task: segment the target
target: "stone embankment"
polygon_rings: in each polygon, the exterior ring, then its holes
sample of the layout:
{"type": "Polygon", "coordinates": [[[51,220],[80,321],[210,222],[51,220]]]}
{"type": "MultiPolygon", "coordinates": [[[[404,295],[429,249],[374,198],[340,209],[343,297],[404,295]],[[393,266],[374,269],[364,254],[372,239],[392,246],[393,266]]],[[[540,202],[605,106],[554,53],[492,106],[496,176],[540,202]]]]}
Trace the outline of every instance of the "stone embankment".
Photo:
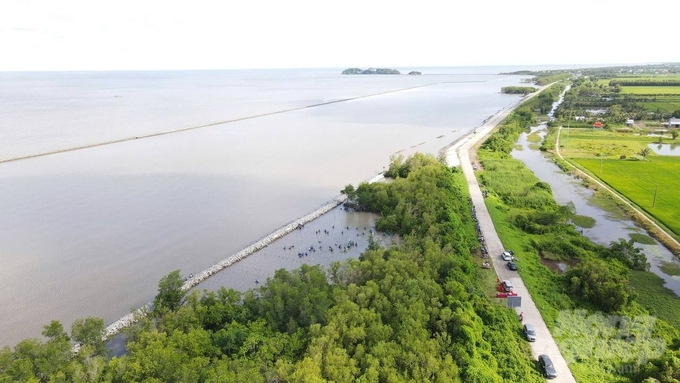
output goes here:
{"type": "MultiPolygon", "coordinates": [[[[346,201],[347,197],[342,195],[336,197],[311,213],[308,214],[285,225],[280,228],[256,241],[247,247],[203,271],[198,273],[187,279],[182,288],[184,292],[196,286],[207,279],[211,276],[267,246],[278,239],[296,230],[301,228],[306,224],[318,218],[346,201]]],[[[140,318],[145,316],[153,307],[152,303],[147,303],[144,306],[108,325],[105,330],[104,339],[109,339],[119,333],[124,329],[136,323],[140,318]]],[[[367,181],[369,183],[378,182],[384,178],[383,174],[379,174],[367,181]]],[[[79,346],[77,343],[73,348],[74,353],[78,351],[79,346]]]]}
{"type": "MultiPolygon", "coordinates": [[[[267,246],[278,239],[300,228],[338,206],[346,200],[346,196],[342,195],[337,197],[325,204],[315,211],[289,223],[256,241],[240,251],[187,279],[182,287],[182,291],[187,291],[206,280],[211,276],[267,246]]],[[[152,303],[147,303],[146,305],[110,324],[106,329],[105,338],[109,338],[117,334],[123,329],[133,324],[137,321],[138,316],[142,316],[152,308],[152,303]]]]}

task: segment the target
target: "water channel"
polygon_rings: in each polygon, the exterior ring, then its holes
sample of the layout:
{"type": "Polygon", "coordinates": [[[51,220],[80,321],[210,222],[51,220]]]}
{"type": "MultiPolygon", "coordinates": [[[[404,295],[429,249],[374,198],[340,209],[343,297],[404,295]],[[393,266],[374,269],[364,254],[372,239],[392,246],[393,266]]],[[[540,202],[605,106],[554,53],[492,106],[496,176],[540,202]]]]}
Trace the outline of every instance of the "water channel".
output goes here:
{"type": "MultiPolygon", "coordinates": [[[[522,133],[518,141],[518,147],[510,153],[514,158],[522,161],[541,181],[546,182],[551,186],[555,200],[562,205],[572,202],[576,209],[576,214],[587,216],[595,219],[595,224],[592,228],[584,229],[582,234],[594,242],[608,246],[613,241],[618,241],[619,238],[630,239],[630,235],[636,233],[647,235],[644,230],[636,226],[634,222],[621,214],[606,211],[590,202],[594,192],[583,186],[582,182],[569,174],[565,173],[527,139],[532,134],[537,134],[542,138],[548,133],[545,123],[532,128],[530,133],[522,133]]],[[[667,263],[680,264],[670,251],[654,239],[654,245],[647,245],[636,243],[636,247],[641,247],[651,266],[650,271],[662,278],[665,282],[666,287],[680,295],[680,276],[672,276],[665,273],[660,268],[667,263]]]]}

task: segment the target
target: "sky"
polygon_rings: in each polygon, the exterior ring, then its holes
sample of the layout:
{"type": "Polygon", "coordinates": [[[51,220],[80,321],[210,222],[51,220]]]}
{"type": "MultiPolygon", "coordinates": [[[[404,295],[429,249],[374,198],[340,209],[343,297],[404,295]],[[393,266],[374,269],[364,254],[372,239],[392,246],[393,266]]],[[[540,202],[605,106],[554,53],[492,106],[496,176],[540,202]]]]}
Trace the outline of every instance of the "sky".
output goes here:
{"type": "Polygon", "coordinates": [[[490,65],[576,65],[618,63],[644,63],[680,61],[680,54],[672,43],[678,32],[664,17],[673,0],[620,1],[606,0],[450,0],[446,1],[322,0],[225,0],[221,1],[205,0],[124,0],[108,1],[86,0],[2,0],[0,15],[0,71],[71,70],[145,70],[279,68],[412,67],[490,65]]]}

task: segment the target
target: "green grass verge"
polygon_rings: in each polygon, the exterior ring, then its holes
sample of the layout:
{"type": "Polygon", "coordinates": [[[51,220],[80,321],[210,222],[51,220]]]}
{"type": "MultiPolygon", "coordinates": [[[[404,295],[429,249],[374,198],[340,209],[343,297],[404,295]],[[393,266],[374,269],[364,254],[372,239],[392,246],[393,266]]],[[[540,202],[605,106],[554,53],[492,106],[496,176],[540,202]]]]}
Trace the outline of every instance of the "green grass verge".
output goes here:
{"type": "Polygon", "coordinates": [[[638,243],[646,245],[652,245],[656,244],[656,241],[651,237],[647,235],[639,233],[630,233],[629,236],[631,239],[638,243]]]}
{"type": "Polygon", "coordinates": [[[528,142],[535,143],[541,143],[542,141],[542,139],[538,132],[535,132],[527,136],[527,138],[528,142]]]}
{"type": "MultiPolygon", "coordinates": [[[[538,253],[531,246],[532,238],[514,226],[509,220],[511,216],[510,210],[499,200],[493,196],[486,198],[485,202],[495,226],[497,232],[505,248],[514,250],[517,260],[519,273],[530,292],[535,303],[548,327],[553,328],[561,310],[571,309],[570,298],[562,293],[558,275],[541,263],[538,253]]],[[[493,254],[490,256],[498,256],[493,254]]]]}
{"type": "Polygon", "coordinates": [[[616,219],[622,219],[626,216],[621,209],[617,204],[617,200],[613,198],[609,192],[600,191],[593,194],[588,203],[599,208],[607,212],[609,217],[616,219]]]}
{"type": "Polygon", "coordinates": [[[660,266],[661,270],[668,275],[675,276],[679,276],[680,274],[680,266],[675,263],[671,262],[664,261],[660,266]]]}
{"type": "Polygon", "coordinates": [[[593,218],[588,216],[580,215],[576,215],[571,218],[571,220],[575,225],[580,227],[583,228],[591,228],[595,226],[596,220],[593,218]]]}

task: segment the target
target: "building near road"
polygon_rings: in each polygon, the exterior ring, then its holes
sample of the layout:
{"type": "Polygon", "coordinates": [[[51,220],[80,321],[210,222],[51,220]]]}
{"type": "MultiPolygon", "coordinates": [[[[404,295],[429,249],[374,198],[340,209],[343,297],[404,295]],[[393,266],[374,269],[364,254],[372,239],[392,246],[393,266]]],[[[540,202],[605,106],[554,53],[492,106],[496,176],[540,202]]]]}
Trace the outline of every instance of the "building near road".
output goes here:
{"type": "Polygon", "coordinates": [[[670,118],[668,123],[668,127],[670,128],[673,127],[677,128],[680,127],[680,118],[670,118]]]}

